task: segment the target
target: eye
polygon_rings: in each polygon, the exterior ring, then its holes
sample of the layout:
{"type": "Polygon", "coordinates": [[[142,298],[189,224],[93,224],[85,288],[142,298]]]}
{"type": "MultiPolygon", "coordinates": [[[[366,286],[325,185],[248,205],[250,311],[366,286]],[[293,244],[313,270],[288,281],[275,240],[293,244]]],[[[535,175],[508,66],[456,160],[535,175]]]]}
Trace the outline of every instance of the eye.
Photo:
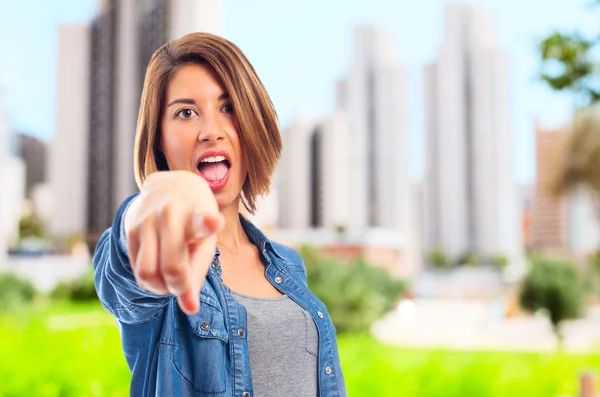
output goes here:
{"type": "Polygon", "coordinates": [[[176,115],[178,118],[186,120],[191,118],[196,115],[197,115],[197,112],[194,110],[189,108],[185,108],[180,110],[176,113],[176,115]]]}
{"type": "Polygon", "coordinates": [[[228,103],[224,105],[223,106],[221,109],[222,112],[230,114],[233,113],[233,105],[230,103],[228,103]]]}

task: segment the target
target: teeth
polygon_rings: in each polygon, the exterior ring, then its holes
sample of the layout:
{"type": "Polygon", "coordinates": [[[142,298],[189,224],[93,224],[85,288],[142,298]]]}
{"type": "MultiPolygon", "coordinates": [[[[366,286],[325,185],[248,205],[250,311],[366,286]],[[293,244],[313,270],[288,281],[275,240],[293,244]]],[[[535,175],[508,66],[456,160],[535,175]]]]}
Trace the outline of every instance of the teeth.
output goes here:
{"type": "Polygon", "coordinates": [[[211,163],[224,161],[227,159],[223,156],[212,156],[214,157],[209,157],[205,158],[200,162],[204,163],[211,163]]]}

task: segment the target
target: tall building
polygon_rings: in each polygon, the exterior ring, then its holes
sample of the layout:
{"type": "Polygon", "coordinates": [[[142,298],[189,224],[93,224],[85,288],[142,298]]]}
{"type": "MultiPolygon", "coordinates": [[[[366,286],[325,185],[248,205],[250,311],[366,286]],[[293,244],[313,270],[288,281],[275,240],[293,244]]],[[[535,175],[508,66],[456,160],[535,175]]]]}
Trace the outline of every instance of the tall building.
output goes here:
{"type": "Polygon", "coordinates": [[[509,59],[507,55],[495,45],[490,15],[475,7],[467,4],[450,4],[445,13],[444,38],[437,61],[425,68],[425,121],[427,160],[427,217],[424,240],[426,249],[442,248],[453,259],[467,253],[474,253],[486,261],[500,254],[515,263],[521,260],[522,248],[517,201],[517,190],[512,177],[509,59]]]}
{"type": "Polygon", "coordinates": [[[536,174],[535,195],[532,216],[532,248],[544,250],[550,249],[555,250],[568,250],[568,198],[566,194],[560,194],[555,191],[557,179],[562,168],[569,135],[562,129],[544,129],[537,123],[536,128],[536,174]]]}
{"type": "Polygon", "coordinates": [[[349,125],[347,136],[349,159],[349,170],[352,182],[352,190],[347,199],[351,216],[348,226],[355,229],[362,229],[370,227],[383,227],[405,233],[410,232],[410,185],[408,173],[408,149],[406,139],[406,93],[405,72],[396,58],[393,37],[390,32],[368,26],[358,26],[354,33],[354,54],[348,75],[337,86],[337,108],[347,114],[349,125]]]}
{"type": "Polygon", "coordinates": [[[284,150],[281,168],[280,211],[280,226],[285,228],[336,227],[360,231],[370,228],[384,228],[408,235],[411,230],[410,210],[411,196],[408,168],[408,152],[405,127],[405,73],[394,56],[395,50],[390,32],[367,26],[359,26],[354,31],[354,56],[347,78],[337,83],[337,102],[335,114],[320,121],[295,121],[284,133],[284,150]]]}
{"type": "Polygon", "coordinates": [[[103,0],[98,17],[91,24],[91,81],[90,86],[91,110],[89,124],[90,129],[88,146],[93,149],[89,152],[87,197],[87,231],[92,245],[104,230],[111,225],[116,210],[124,198],[137,190],[133,170],[133,156],[135,133],[141,93],[147,65],[153,53],[165,42],[195,31],[221,32],[220,0],[103,0]]]}
{"type": "MultiPolygon", "coordinates": [[[[89,88],[90,111],[88,120],[89,126],[89,134],[87,135],[89,151],[87,166],[87,197],[85,201],[87,206],[85,231],[92,245],[104,230],[111,225],[115,210],[113,197],[116,193],[115,180],[117,176],[116,167],[115,139],[116,133],[115,118],[116,56],[118,52],[116,47],[117,9],[115,0],[108,0],[103,2],[100,13],[91,24],[91,36],[89,53],[91,57],[89,88]]],[[[132,140],[136,130],[124,134],[132,140]]],[[[121,82],[127,86],[136,82],[121,82]]],[[[133,184],[129,191],[134,192],[133,184]]]]}
{"type": "Polygon", "coordinates": [[[26,134],[17,134],[16,139],[17,137],[17,155],[22,158],[26,166],[26,191],[27,197],[31,197],[32,190],[35,185],[42,183],[46,181],[47,158],[47,146],[46,142],[26,134]]]}
{"type": "Polygon", "coordinates": [[[411,213],[413,198],[408,172],[408,153],[405,123],[405,72],[396,59],[393,38],[389,32],[368,26],[360,26],[354,30],[354,55],[347,77],[336,85],[336,110],[330,115],[317,120],[297,118],[283,133],[283,156],[278,170],[279,184],[279,229],[275,235],[276,239],[293,246],[308,243],[341,260],[362,257],[370,263],[381,265],[392,274],[405,277],[413,274],[419,269],[419,259],[412,247],[419,243],[414,237],[417,227],[411,213]]]}
{"type": "Polygon", "coordinates": [[[48,165],[48,178],[52,191],[52,215],[48,227],[55,236],[65,237],[82,233],[86,230],[88,150],[89,115],[96,112],[90,112],[89,94],[90,76],[90,50],[89,46],[90,30],[86,25],[63,25],[58,28],[57,102],[56,132],[49,144],[48,165]]]}
{"type": "Polygon", "coordinates": [[[342,112],[337,112],[329,117],[318,120],[297,120],[283,133],[283,155],[278,169],[279,189],[279,224],[281,228],[301,230],[311,228],[325,228],[334,229],[340,227],[347,228],[352,221],[349,199],[354,190],[351,184],[351,174],[349,170],[348,140],[347,136],[349,128],[347,117],[342,112]]]}
{"type": "Polygon", "coordinates": [[[559,173],[564,169],[571,131],[567,127],[554,129],[545,129],[537,123],[536,128],[536,154],[537,174],[532,221],[532,248],[539,251],[548,252],[568,253],[578,255],[587,255],[597,250],[600,239],[600,217],[595,197],[589,190],[582,186],[569,192],[559,192],[555,189],[559,173]]]}
{"type": "Polygon", "coordinates": [[[0,190],[3,192],[0,195],[0,269],[5,263],[9,244],[15,241],[18,236],[18,228],[22,205],[25,194],[25,166],[22,160],[14,155],[14,143],[13,134],[9,120],[7,108],[4,101],[5,92],[4,87],[0,84],[0,190]]]}
{"type": "Polygon", "coordinates": [[[405,73],[396,58],[393,37],[390,32],[369,26],[358,26],[354,32],[354,55],[348,76],[337,84],[337,108],[345,112],[348,116],[350,127],[348,132],[349,168],[352,177],[353,193],[347,198],[352,216],[349,227],[359,229],[370,227],[382,227],[408,233],[410,221],[410,187],[408,173],[408,150],[406,142],[405,113],[405,73]]]}

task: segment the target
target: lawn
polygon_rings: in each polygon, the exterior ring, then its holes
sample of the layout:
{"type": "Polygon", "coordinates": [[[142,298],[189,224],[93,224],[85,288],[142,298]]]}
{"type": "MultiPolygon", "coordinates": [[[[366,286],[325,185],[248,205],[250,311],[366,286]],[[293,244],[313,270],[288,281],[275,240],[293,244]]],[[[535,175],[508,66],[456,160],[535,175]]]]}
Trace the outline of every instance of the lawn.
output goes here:
{"type": "MultiPolygon", "coordinates": [[[[378,343],[366,336],[340,337],[340,351],[350,396],[449,397],[453,396],[470,397],[541,397],[576,396],[577,376],[582,369],[592,369],[600,375],[600,356],[595,354],[582,355],[479,352],[457,352],[453,351],[392,348],[378,343]]],[[[88,304],[65,304],[28,310],[20,314],[0,317],[0,397],[128,396],[129,373],[120,346],[118,331],[111,316],[103,311],[96,303],[88,304]]]]}

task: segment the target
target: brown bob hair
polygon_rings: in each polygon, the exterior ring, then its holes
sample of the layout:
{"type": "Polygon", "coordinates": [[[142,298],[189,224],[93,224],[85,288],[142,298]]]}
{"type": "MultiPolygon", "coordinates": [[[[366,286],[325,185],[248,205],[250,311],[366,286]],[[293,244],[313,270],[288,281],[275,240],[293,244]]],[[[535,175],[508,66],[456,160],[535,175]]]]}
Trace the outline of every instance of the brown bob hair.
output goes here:
{"type": "Polygon", "coordinates": [[[281,152],[282,146],[276,111],[266,90],[251,64],[237,46],[224,38],[211,34],[202,32],[189,34],[165,44],[154,53],[147,68],[142,94],[135,141],[134,158],[134,168],[137,185],[141,188],[147,176],[154,172],[169,169],[164,155],[160,149],[160,129],[163,112],[166,89],[174,73],[183,66],[189,64],[208,64],[217,73],[230,96],[239,133],[243,156],[247,166],[248,174],[242,189],[242,201],[249,212],[254,213],[256,209],[256,198],[269,193],[271,179],[281,152]]]}

